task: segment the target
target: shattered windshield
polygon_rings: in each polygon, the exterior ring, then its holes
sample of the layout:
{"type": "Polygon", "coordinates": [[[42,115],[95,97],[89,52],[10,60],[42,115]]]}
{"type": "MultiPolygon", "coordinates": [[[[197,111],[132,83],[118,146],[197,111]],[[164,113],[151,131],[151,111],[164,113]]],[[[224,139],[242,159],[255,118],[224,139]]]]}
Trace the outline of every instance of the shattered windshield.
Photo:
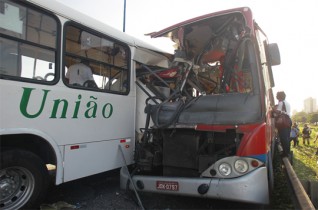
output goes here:
{"type": "Polygon", "coordinates": [[[257,53],[254,43],[256,38],[253,36],[251,20],[248,25],[244,15],[240,12],[236,11],[231,13],[223,14],[210,17],[200,20],[185,22],[160,35],[168,37],[175,42],[175,52],[171,60],[170,68],[164,68],[142,65],[137,69],[137,77],[138,81],[145,85],[151,92],[155,94],[155,98],[160,99],[160,104],[155,108],[152,116],[155,124],[160,127],[173,124],[207,124],[248,123],[258,121],[261,117],[260,88],[258,72],[257,53]],[[167,114],[167,119],[163,119],[165,115],[163,114],[167,114]]]}
{"type": "Polygon", "coordinates": [[[145,83],[154,88],[159,90],[159,97],[167,96],[175,92],[177,92],[187,97],[195,97],[201,95],[207,95],[225,93],[248,93],[252,92],[255,85],[253,82],[253,68],[257,68],[254,55],[254,49],[250,34],[251,29],[246,24],[244,17],[240,12],[218,16],[179,27],[171,31],[166,34],[176,43],[176,48],[174,57],[171,61],[171,68],[167,69],[159,69],[143,66],[137,75],[145,83]]]}

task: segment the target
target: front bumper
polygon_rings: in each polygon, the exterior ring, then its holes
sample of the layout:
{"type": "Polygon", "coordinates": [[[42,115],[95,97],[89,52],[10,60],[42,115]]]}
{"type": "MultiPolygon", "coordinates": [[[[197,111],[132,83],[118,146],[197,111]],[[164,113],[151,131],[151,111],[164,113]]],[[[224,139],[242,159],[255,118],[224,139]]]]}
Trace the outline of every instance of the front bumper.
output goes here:
{"type": "MultiPolygon", "coordinates": [[[[237,201],[250,203],[265,204],[269,204],[269,195],[267,173],[266,167],[261,167],[241,177],[229,179],[209,178],[198,178],[176,177],[149,176],[143,175],[136,175],[132,177],[135,186],[138,191],[168,194],[182,195],[187,196],[212,198],[217,199],[237,201]],[[160,190],[156,188],[157,181],[178,183],[178,191],[160,190]],[[205,194],[199,193],[199,187],[204,185],[209,187],[205,194]]],[[[124,167],[120,170],[120,186],[122,189],[126,189],[129,178],[128,170],[124,167]]],[[[129,188],[133,189],[132,183],[129,183],[129,188]]]]}

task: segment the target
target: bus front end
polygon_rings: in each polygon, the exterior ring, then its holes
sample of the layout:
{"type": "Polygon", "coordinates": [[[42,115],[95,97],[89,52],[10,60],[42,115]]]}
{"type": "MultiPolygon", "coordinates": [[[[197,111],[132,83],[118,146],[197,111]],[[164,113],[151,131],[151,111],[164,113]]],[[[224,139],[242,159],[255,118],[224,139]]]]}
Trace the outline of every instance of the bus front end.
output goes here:
{"type": "MultiPolygon", "coordinates": [[[[278,64],[277,51],[276,45],[267,44],[266,36],[253,20],[250,8],[238,8],[230,10],[209,14],[180,23],[158,32],[152,33],[151,37],[170,37],[176,44],[176,49],[172,59],[170,68],[166,69],[150,66],[140,65],[136,72],[139,95],[137,89],[137,101],[146,99],[146,106],[142,103],[144,110],[144,127],[140,127],[135,130],[140,137],[137,141],[135,155],[135,168],[131,172],[133,183],[129,182],[129,171],[123,167],[121,171],[121,188],[135,188],[140,191],[203,197],[261,204],[269,204],[269,192],[272,185],[272,152],[273,128],[270,115],[270,107],[275,104],[272,95],[273,80],[270,66],[278,64]]],[[[143,114],[137,111],[137,125],[143,114]]]]}

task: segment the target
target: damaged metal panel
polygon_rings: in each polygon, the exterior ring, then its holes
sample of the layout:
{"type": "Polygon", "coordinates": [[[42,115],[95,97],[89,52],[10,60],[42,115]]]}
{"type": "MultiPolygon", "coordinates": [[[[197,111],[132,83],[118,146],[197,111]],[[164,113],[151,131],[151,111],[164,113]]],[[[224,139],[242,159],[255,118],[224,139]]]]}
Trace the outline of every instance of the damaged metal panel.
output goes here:
{"type": "Polygon", "coordinates": [[[227,124],[243,124],[256,122],[261,120],[261,111],[260,96],[258,95],[247,94],[241,93],[243,94],[232,94],[213,96],[204,96],[199,98],[196,102],[192,104],[187,108],[185,108],[178,119],[178,123],[185,124],[218,124],[222,125],[227,124]]]}
{"type": "Polygon", "coordinates": [[[247,94],[229,94],[223,95],[208,96],[202,96],[193,102],[184,105],[182,101],[169,102],[153,106],[152,119],[155,124],[159,127],[166,127],[178,124],[194,125],[199,124],[209,124],[220,125],[235,124],[233,125],[252,123],[262,120],[260,97],[259,95],[247,94]]]}

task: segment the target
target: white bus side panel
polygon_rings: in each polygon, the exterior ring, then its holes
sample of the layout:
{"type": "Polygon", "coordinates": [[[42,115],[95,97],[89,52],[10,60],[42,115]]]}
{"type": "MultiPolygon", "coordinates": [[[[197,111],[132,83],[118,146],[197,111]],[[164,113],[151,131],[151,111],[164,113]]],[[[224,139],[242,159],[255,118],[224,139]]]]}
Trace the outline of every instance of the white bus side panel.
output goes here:
{"type": "Polygon", "coordinates": [[[134,97],[81,90],[69,89],[64,87],[39,85],[34,84],[2,80],[0,84],[1,90],[0,98],[1,100],[1,126],[3,129],[16,128],[28,128],[37,129],[49,135],[56,141],[58,145],[63,145],[90,142],[131,137],[134,133],[134,123],[135,101],[134,97]],[[20,109],[20,105],[22,96],[27,91],[31,92],[28,103],[25,109],[29,116],[25,116],[20,109]],[[53,110],[55,101],[61,101],[55,114],[53,110]],[[64,108],[65,112],[65,116],[63,118],[63,103],[68,103],[67,108],[64,108]],[[44,91],[47,91],[47,96],[45,100],[43,99],[45,94],[44,91]],[[44,109],[41,111],[41,103],[44,109]],[[78,105],[78,110],[76,107],[76,102],[78,105]]]}
{"type": "Polygon", "coordinates": [[[65,146],[64,175],[64,182],[70,181],[76,179],[117,168],[123,166],[125,162],[124,161],[121,153],[118,147],[119,144],[123,150],[125,155],[125,159],[128,161],[127,164],[131,164],[133,159],[133,154],[134,144],[130,139],[126,139],[126,143],[120,143],[122,139],[116,139],[118,140],[113,140],[98,142],[82,144],[78,145],[75,150],[71,148],[75,146],[69,145],[65,146]]]}
{"type": "MultiPolygon", "coordinates": [[[[62,82],[52,86],[5,80],[1,80],[0,87],[0,99],[1,103],[0,112],[1,120],[0,122],[2,131],[13,129],[36,130],[49,136],[60,148],[66,145],[83,144],[89,145],[87,150],[81,149],[75,152],[80,158],[73,160],[82,163],[96,164],[96,161],[100,161],[100,164],[110,164],[110,166],[105,166],[97,170],[98,166],[88,169],[82,166],[75,170],[77,174],[73,173],[74,167],[73,165],[68,174],[68,168],[71,164],[63,165],[67,175],[67,180],[75,179],[81,176],[92,174],[95,169],[99,172],[122,166],[122,162],[116,161],[114,163],[106,162],[108,157],[112,155],[107,155],[108,149],[117,150],[118,148],[113,144],[119,144],[109,140],[131,139],[131,145],[134,145],[135,135],[135,90],[131,90],[130,94],[127,96],[75,89],[67,88],[62,82]],[[102,149],[98,147],[92,146],[88,143],[99,145],[102,149]],[[95,163],[91,163],[91,157],[100,157],[93,159],[95,163]]],[[[74,153],[69,154],[65,150],[65,160],[70,161],[66,158],[71,158],[74,153]]],[[[127,150],[132,154],[133,146],[130,146],[127,150]]],[[[64,151],[54,151],[58,155],[64,151]]],[[[58,174],[65,174],[61,171],[57,171],[58,174]]],[[[131,162],[131,157],[128,158],[129,162],[131,162]]],[[[21,139],[21,141],[26,141],[26,139],[21,139]]]]}

